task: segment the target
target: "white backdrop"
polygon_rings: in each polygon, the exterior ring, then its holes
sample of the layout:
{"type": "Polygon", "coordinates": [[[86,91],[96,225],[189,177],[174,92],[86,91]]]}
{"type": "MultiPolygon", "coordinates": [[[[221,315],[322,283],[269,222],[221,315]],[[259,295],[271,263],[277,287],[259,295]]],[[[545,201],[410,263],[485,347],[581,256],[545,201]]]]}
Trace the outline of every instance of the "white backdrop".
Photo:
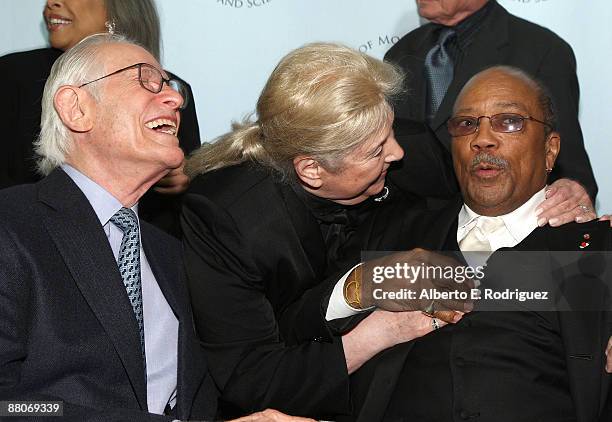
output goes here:
{"type": "MultiPolygon", "coordinates": [[[[381,58],[393,42],[420,24],[414,0],[156,0],[162,23],[163,47],[163,65],[189,82],[193,87],[202,139],[207,142],[228,130],[232,120],[240,119],[253,110],[257,98],[267,77],[279,59],[291,49],[311,41],[339,41],[381,58]]],[[[587,148],[599,186],[598,207],[600,211],[612,212],[612,138],[607,126],[612,119],[612,30],[609,25],[612,20],[612,2],[608,0],[498,0],[510,12],[550,28],[571,44],[577,57],[581,96],[580,118],[587,148]]],[[[41,16],[44,0],[0,0],[6,21],[0,28],[0,54],[46,46],[46,33],[41,16]]]]}

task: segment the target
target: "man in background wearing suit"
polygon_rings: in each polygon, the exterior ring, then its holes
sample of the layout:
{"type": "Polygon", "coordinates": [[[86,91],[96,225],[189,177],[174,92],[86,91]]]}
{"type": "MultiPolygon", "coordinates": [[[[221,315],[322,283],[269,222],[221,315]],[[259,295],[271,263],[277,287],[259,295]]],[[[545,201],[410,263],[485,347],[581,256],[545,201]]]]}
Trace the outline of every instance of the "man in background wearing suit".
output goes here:
{"type": "Polygon", "coordinates": [[[395,133],[399,143],[406,151],[401,169],[389,173],[390,178],[403,189],[420,196],[449,198],[459,191],[450,156],[451,140],[447,132],[445,123],[450,116],[452,107],[460,90],[471,77],[483,69],[495,65],[509,65],[522,69],[545,83],[549,89],[558,108],[559,130],[565,142],[550,179],[552,183],[540,219],[540,226],[548,222],[554,226],[570,221],[585,222],[595,217],[593,205],[598,190],[584,144],[578,118],[579,88],[577,79],[575,58],[570,46],[551,31],[510,14],[494,0],[417,0],[419,14],[431,22],[408,33],[387,52],[385,59],[398,65],[407,72],[406,92],[395,104],[395,133]],[[559,218],[552,218],[553,209],[567,211],[559,218]],[[578,199],[579,207],[564,201],[571,197],[578,199]]]}
{"type": "MultiPolygon", "coordinates": [[[[554,272],[540,272],[553,288],[570,307],[566,312],[542,312],[540,308],[509,308],[513,312],[483,312],[478,312],[479,304],[456,324],[450,324],[413,342],[401,345],[367,363],[353,377],[354,402],[363,404],[356,419],[364,421],[449,421],[453,420],[512,421],[610,421],[610,376],[605,371],[606,357],[604,353],[611,329],[609,287],[598,279],[609,262],[602,265],[578,265],[579,270],[573,272],[566,266],[562,276],[554,272]]],[[[382,248],[407,250],[416,246],[434,250],[461,251],[470,264],[473,257],[469,252],[476,251],[489,255],[494,251],[511,248],[516,251],[609,251],[612,247],[612,232],[607,222],[569,223],[557,228],[538,226],[536,208],[545,195],[547,177],[554,167],[560,148],[560,140],[552,100],[541,86],[520,69],[502,66],[488,69],[474,76],[460,93],[447,127],[452,137],[452,156],[462,196],[442,210],[406,214],[405,207],[398,207],[396,216],[386,216],[385,222],[392,218],[403,222],[402,228],[382,239],[382,248]]],[[[489,288],[493,276],[509,276],[508,288],[525,287],[525,259],[542,256],[555,259],[558,255],[533,252],[523,254],[519,265],[508,266],[502,251],[491,254],[482,284],[489,288]]],[[[548,270],[545,259],[530,269],[548,270]]]]}

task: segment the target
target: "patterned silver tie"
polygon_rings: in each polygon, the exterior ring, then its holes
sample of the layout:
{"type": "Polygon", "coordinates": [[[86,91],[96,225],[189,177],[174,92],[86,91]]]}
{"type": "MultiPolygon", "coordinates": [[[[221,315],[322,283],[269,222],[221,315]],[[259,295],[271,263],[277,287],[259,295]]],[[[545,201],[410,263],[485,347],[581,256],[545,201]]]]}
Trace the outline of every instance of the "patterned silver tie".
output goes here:
{"type": "Polygon", "coordinates": [[[425,73],[428,84],[428,115],[429,119],[433,119],[444,97],[453,78],[454,70],[454,65],[452,59],[449,55],[447,49],[448,43],[455,35],[455,30],[446,28],[441,31],[437,44],[432,47],[425,58],[425,73]]]}
{"type": "Polygon", "coordinates": [[[122,230],[123,236],[118,257],[118,266],[132,307],[138,323],[142,353],[146,372],[143,308],[140,263],[140,244],[138,220],[136,214],[130,209],[123,207],[109,219],[117,227],[122,230]]]}

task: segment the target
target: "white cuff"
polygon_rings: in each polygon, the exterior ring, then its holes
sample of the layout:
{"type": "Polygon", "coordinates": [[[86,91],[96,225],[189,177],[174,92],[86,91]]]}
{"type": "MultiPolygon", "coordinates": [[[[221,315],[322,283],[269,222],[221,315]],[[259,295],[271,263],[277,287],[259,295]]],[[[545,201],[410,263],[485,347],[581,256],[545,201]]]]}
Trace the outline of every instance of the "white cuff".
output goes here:
{"type": "Polygon", "coordinates": [[[329,302],[326,313],[326,320],[329,321],[355,315],[368,310],[369,309],[360,309],[354,308],[347,304],[344,295],[344,283],[351,272],[361,264],[357,264],[348,271],[335,285],[329,300],[329,302]]]}

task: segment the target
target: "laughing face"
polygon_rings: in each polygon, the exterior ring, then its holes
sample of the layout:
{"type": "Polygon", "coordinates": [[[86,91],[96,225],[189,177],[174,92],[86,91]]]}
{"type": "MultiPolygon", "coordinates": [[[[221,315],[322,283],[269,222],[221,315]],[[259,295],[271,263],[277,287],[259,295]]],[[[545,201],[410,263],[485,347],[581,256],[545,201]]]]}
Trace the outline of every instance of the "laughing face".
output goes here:
{"type": "Polygon", "coordinates": [[[105,24],[107,17],[104,0],[48,0],[44,9],[43,14],[49,34],[49,40],[52,47],[57,48],[64,51],[75,45],[81,40],[87,36],[92,34],[106,32],[105,24]]]}
{"type": "MultiPolygon", "coordinates": [[[[122,173],[127,175],[132,172],[161,174],[180,165],[184,157],[176,135],[180,121],[179,109],[183,100],[179,93],[165,85],[159,93],[155,94],[145,89],[140,85],[137,68],[133,68],[94,83],[100,84],[100,99],[96,106],[93,129],[90,135],[92,141],[86,144],[90,149],[89,154],[108,168],[121,169],[122,173]]],[[[138,46],[127,44],[111,44],[102,47],[98,53],[99,57],[104,57],[104,69],[100,69],[100,76],[137,63],[147,63],[156,68],[161,69],[159,64],[150,53],[138,46]]]]}
{"type": "MultiPolygon", "coordinates": [[[[546,168],[552,168],[559,149],[559,135],[555,132],[546,133],[545,125],[526,119],[522,130],[511,133],[493,132],[489,119],[481,117],[477,132],[468,135],[452,137],[452,153],[455,170],[465,203],[476,212],[482,215],[495,216],[507,214],[520,206],[545,186],[547,177],[546,168]]],[[[533,86],[518,77],[499,70],[489,70],[481,73],[469,82],[459,96],[454,111],[454,116],[491,116],[502,113],[515,113],[525,117],[529,116],[539,120],[544,120],[544,114],[538,100],[538,94],[533,86]]]]}

